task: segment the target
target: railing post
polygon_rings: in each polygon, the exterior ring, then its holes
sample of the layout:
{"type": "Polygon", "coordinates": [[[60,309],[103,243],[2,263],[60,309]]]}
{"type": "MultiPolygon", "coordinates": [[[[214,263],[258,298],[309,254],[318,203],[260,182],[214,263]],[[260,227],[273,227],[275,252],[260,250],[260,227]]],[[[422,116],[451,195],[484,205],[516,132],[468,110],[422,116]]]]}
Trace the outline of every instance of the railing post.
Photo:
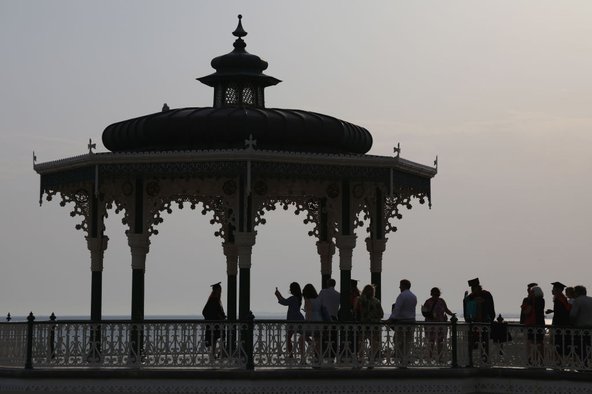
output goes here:
{"type": "Polygon", "coordinates": [[[457,319],[456,315],[452,315],[451,320],[450,318],[451,326],[451,343],[452,361],[451,359],[452,364],[452,368],[457,368],[458,366],[458,346],[457,327],[458,317],[457,319]]]}
{"type": "Polygon", "coordinates": [[[250,310],[247,319],[247,331],[244,337],[244,348],[246,356],[246,370],[254,370],[254,353],[253,349],[254,339],[254,316],[250,310]]]}
{"type": "Polygon", "coordinates": [[[27,337],[26,358],[25,369],[29,370],[33,369],[32,361],[33,339],[33,326],[35,318],[31,311],[27,318],[27,337]]]}
{"type": "Polygon", "coordinates": [[[468,334],[467,332],[468,337],[466,342],[468,346],[468,367],[473,367],[473,354],[474,338],[475,334],[473,331],[474,327],[472,322],[469,322],[468,329],[468,334]]]}
{"type": "Polygon", "coordinates": [[[55,325],[56,317],[53,311],[50,317],[50,321],[53,323],[50,326],[49,340],[50,354],[50,358],[53,359],[55,358],[55,337],[56,323],[55,325]]]}

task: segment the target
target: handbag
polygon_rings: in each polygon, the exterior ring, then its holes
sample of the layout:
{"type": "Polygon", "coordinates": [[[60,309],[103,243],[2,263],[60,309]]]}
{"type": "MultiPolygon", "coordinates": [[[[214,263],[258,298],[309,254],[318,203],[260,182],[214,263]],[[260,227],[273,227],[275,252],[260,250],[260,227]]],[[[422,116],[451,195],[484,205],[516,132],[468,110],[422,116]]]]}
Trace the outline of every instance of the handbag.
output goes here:
{"type": "Polygon", "coordinates": [[[428,308],[426,305],[427,301],[422,305],[421,310],[422,315],[427,319],[429,319],[433,318],[433,312],[436,305],[439,301],[439,299],[437,299],[434,303],[433,301],[431,308],[428,308]]]}

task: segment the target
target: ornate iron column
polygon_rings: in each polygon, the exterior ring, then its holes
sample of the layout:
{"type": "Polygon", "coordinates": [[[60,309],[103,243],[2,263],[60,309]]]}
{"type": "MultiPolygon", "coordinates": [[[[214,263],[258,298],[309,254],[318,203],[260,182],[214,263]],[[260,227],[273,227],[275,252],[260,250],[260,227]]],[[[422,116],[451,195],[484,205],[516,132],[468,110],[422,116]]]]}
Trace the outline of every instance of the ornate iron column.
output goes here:
{"type": "Polygon", "coordinates": [[[347,321],[352,321],[351,288],[350,283],[351,279],[352,255],[355,244],[356,237],[352,230],[351,198],[350,193],[350,185],[348,180],[343,180],[341,187],[341,198],[340,227],[340,234],[335,235],[336,245],[339,250],[340,268],[340,279],[341,301],[340,305],[341,313],[341,319],[347,321]]]}
{"type": "Polygon", "coordinates": [[[318,254],[320,255],[321,269],[321,276],[322,274],[321,282],[322,288],[326,287],[328,279],[332,278],[331,277],[332,271],[332,258],[335,252],[335,244],[332,242],[323,241],[319,241],[316,243],[318,254]]]}
{"type": "Polygon", "coordinates": [[[235,243],[238,255],[238,262],[240,270],[239,299],[239,320],[245,320],[249,317],[250,311],[250,273],[252,249],[256,240],[256,231],[250,232],[237,232],[234,234],[235,238],[235,243]]]}
{"type": "Polygon", "coordinates": [[[144,233],[138,234],[132,233],[128,233],[128,244],[130,247],[132,259],[131,268],[132,266],[132,294],[131,317],[133,322],[141,322],[144,318],[144,283],[146,256],[149,251],[149,247],[150,243],[148,235],[144,233]]]}
{"type": "Polygon", "coordinates": [[[387,239],[385,237],[385,222],[388,220],[385,216],[385,196],[381,189],[377,187],[375,190],[374,203],[369,205],[372,207],[370,215],[370,237],[366,239],[366,245],[370,258],[371,283],[376,286],[376,298],[381,299],[381,283],[382,261],[383,252],[385,251],[387,239]]]}
{"type": "Polygon", "coordinates": [[[346,321],[351,321],[353,318],[351,311],[352,307],[351,302],[351,288],[350,283],[351,279],[352,259],[352,255],[356,242],[356,237],[355,233],[350,235],[336,235],[336,245],[339,250],[339,257],[341,276],[341,318],[346,321]]]}
{"type": "Polygon", "coordinates": [[[101,236],[99,237],[87,237],[87,244],[91,257],[91,304],[90,317],[91,321],[96,322],[100,321],[102,318],[102,277],[104,252],[107,248],[108,242],[108,236],[101,236]]]}
{"type": "Polygon", "coordinates": [[[370,256],[370,261],[371,283],[376,286],[376,298],[381,299],[381,283],[382,261],[383,253],[385,250],[387,239],[378,239],[366,238],[366,246],[370,256]]]}
{"type": "Polygon", "coordinates": [[[227,314],[228,320],[233,321],[237,319],[237,285],[238,263],[238,249],[235,243],[225,242],[222,244],[227,266],[227,314]]]}

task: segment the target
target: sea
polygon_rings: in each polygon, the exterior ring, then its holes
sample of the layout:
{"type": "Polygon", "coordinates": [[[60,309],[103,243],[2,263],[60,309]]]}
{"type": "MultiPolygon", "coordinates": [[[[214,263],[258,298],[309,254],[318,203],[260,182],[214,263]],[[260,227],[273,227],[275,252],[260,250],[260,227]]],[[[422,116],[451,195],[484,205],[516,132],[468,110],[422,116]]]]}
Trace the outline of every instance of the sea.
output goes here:
{"type": "MultiPolygon", "coordinates": [[[[146,315],[145,320],[186,320],[203,319],[203,315],[146,315]]],[[[276,312],[272,313],[268,312],[254,312],[255,320],[282,320],[286,318],[286,312],[276,312]]],[[[57,320],[69,320],[81,321],[90,320],[89,315],[69,315],[61,316],[57,315],[57,320]]],[[[519,323],[519,315],[515,313],[501,313],[502,316],[507,323],[519,323]]],[[[102,317],[105,320],[128,320],[130,319],[129,315],[106,315],[102,317]]],[[[11,316],[11,322],[23,322],[27,320],[27,316],[11,316]]],[[[49,320],[49,316],[37,315],[35,321],[41,322],[49,320]]],[[[424,321],[423,315],[419,314],[415,316],[418,322],[424,321]]],[[[551,324],[551,318],[546,318],[546,324],[551,324]]],[[[458,316],[460,322],[464,321],[463,320],[462,316],[458,316]]],[[[385,314],[384,319],[388,319],[389,314],[385,314]]]]}

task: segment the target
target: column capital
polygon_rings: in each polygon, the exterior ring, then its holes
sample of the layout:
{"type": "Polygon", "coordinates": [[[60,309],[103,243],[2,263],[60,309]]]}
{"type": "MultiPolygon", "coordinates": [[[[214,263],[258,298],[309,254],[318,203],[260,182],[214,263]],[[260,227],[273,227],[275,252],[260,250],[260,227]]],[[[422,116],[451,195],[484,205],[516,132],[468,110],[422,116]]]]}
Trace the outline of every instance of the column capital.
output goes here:
{"type": "Polygon", "coordinates": [[[223,242],[222,244],[224,255],[226,256],[227,270],[227,275],[232,275],[236,276],[238,272],[237,264],[238,260],[238,248],[236,244],[228,242],[223,242]]]}
{"type": "Polygon", "coordinates": [[[367,250],[370,256],[370,271],[373,273],[378,273],[382,272],[382,263],[383,253],[386,248],[387,239],[376,239],[366,238],[366,242],[367,250]]]}
{"type": "Polygon", "coordinates": [[[367,238],[365,239],[367,250],[368,252],[372,253],[376,252],[377,253],[383,253],[385,250],[388,239],[384,238],[385,239],[377,239],[367,238]]]}
{"type": "Polygon", "coordinates": [[[145,266],[146,256],[149,252],[149,248],[150,242],[148,233],[134,233],[128,232],[127,236],[130,249],[132,257],[132,264],[131,262],[132,269],[138,269],[145,270],[145,266]]]}
{"type": "Polygon", "coordinates": [[[251,231],[253,232],[235,232],[234,235],[235,245],[240,248],[241,247],[249,246],[251,247],[255,245],[257,232],[255,231],[251,231]]]}
{"type": "Polygon", "coordinates": [[[86,237],[87,242],[87,246],[90,252],[91,256],[91,272],[103,272],[103,265],[104,251],[107,249],[109,237],[105,236],[92,238],[90,237],[86,237]]]}
{"type": "Polygon", "coordinates": [[[251,232],[235,232],[234,235],[235,244],[237,248],[239,263],[239,268],[251,268],[251,261],[252,247],[255,245],[257,232],[253,231],[251,232]]]}
{"type": "Polygon", "coordinates": [[[337,248],[341,250],[342,249],[353,249],[355,248],[357,236],[355,234],[349,235],[344,235],[338,234],[335,236],[336,244],[337,248]]]}
{"type": "Polygon", "coordinates": [[[335,253],[335,244],[330,241],[319,241],[316,243],[317,251],[320,256],[321,266],[321,274],[326,275],[332,275],[332,257],[335,253]]]}
{"type": "Polygon", "coordinates": [[[340,270],[352,270],[352,254],[356,244],[356,238],[357,238],[355,234],[349,235],[343,235],[339,234],[335,236],[336,241],[336,245],[339,250],[340,262],[340,270]]]}

